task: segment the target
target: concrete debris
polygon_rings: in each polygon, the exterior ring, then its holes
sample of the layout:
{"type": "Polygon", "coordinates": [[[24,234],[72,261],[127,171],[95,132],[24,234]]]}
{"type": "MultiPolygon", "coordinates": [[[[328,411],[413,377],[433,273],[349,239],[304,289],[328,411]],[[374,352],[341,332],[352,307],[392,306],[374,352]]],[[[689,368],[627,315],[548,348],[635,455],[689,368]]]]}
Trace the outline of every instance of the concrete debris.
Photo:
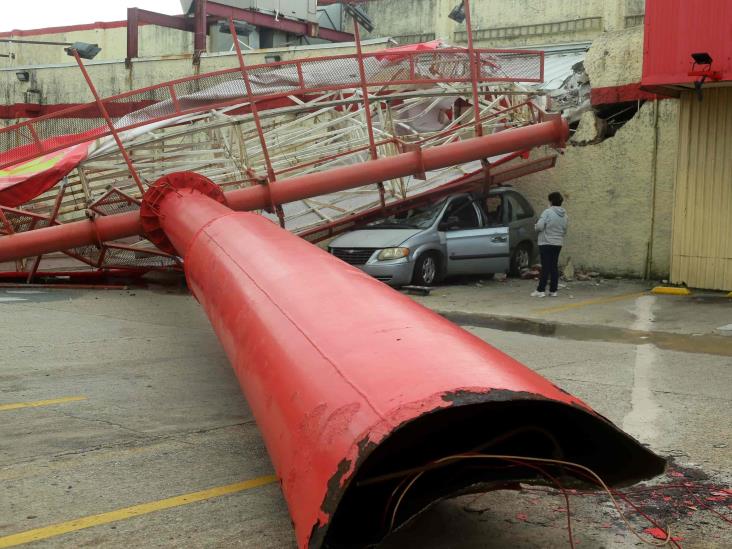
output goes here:
{"type": "Polygon", "coordinates": [[[560,88],[549,93],[548,97],[550,104],[550,110],[556,112],[561,112],[570,124],[579,122],[583,115],[592,109],[590,98],[591,92],[590,80],[585,70],[584,63],[580,62],[572,66],[573,74],[566,79],[562,84],[560,88]]]}
{"type": "Polygon", "coordinates": [[[507,280],[507,275],[504,273],[496,273],[494,277],[494,279],[498,282],[506,282],[507,280]]]}
{"type": "Polygon", "coordinates": [[[604,120],[598,117],[594,111],[586,111],[581,116],[578,127],[570,140],[572,144],[580,146],[597,144],[603,141],[607,135],[608,123],[604,120]]]}
{"type": "Polygon", "coordinates": [[[520,278],[526,280],[535,279],[539,277],[541,272],[540,269],[534,269],[536,268],[532,269],[527,269],[522,271],[520,275],[520,278]]]}

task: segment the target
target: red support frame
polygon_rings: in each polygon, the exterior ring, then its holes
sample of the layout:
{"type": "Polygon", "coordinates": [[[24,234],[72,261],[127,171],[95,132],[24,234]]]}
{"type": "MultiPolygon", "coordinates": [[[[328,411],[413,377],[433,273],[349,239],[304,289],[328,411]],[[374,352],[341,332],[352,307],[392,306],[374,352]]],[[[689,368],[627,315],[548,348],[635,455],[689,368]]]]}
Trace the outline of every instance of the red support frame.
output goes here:
{"type": "Polygon", "coordinates": [[[139,57],[139,26],[144,23],[191,32],[194,32],[194,20],[183,15],[168,15],[137,8],[128,8],[127,13],[127,52],[126,63],[128,66],[132,59],[139,57]]]}
{"type": "Polygon", "coordinates": [[[257,131],[260,144],[265,162],[269,182],[273,182],[276,178],[272,165],[267,145],[258,111],[257,103],[254,97],[248,72],[236,32],[234,21],[231,17],[229,20],[229,27],[236,51],[241,73],[245,86],[250,107],[257,131]]]}
{"type": "Polygon", "coordinates": [[[127,51],[126,64],[130,66],[131,60],[139,56],[139,25],[150,24],[194,33],[194,59],[198,59],[201,53],[207,50],[207,26],[212,20],[225,19],[233,19],[250,23],[258,27],[275,29],[301,36],[315,37],[334,42],[353,42],[354,36],[349,33],[320,27],[316,24],[287,19],[266,14],[223,5],[205,0],[196,0],[194,18],[183,15],[168,15],[137,8],[128,8],[127,27],[127,51]]]}
{"type": "Polygon", "coordinates": [[[206,14],[207,8],[207,0],[196,0],[195,5],[194,28],[194,62],[197,62],[201,53],[207,51],[207,34],[208,34],[206,14]]]}
{"type": "MultiPolygon", "coordinates": [[[[308,23],[274,16],[269,14],[241,9],[212,2],[207,2],[206,14],[210,16],[215,16],[222,19],[231,19],[246,22],[258,27],[270,28],[301,36],[310,36],[309,32],[308,23]]],[[[354,40],[354,35],[344,32],[319,27],[317,37],[334,42],[350,42],[354,40]]]]}
{"type": "Polygon", "coordinates": [[[142,181],[133,165],[132,161],[123,144],[105,106],[94,85],[76,49],[70,49],[83,75],[99,109],[101,114],[104,118],[113,137],[127,165],[131,175],[141,193],[144,193],[145,191],[142,181]]]}
{"type": "MultiPolygon", "coordinates": [[[[66,178],[61,185],[55,200],[53,210],[48,220],[48,226],[57,224],[56,220],[58,216],[63,198],[65,196],[66,188],[66,178]]],[[[43,256],[39,254],[36,258],[26,280],[29,285],[32,281],[40,265],[43,256]]]]}

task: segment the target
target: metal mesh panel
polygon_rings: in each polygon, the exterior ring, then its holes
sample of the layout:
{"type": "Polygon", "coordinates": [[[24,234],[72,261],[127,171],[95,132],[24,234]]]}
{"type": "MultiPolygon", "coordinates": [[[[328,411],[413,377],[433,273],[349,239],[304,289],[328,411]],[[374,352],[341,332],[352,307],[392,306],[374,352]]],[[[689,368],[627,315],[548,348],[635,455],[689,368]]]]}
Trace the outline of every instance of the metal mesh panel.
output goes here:
{"type": "Polygon", "coordinates": [[[59,145],[67,144],[75,134],[81,137],[92,137],[104,129],[105,121],[101,114],[97,105],[93,103],[75,109],[62,117],[58,116],[42,117],[36,120],[29,122],[45,149],[49,149],[59,145]]]}
{"type": "Polygon", "coordinates": [[[104,267],[164,268],[177,267],[177,262],[173,258],[142,250],[134,250],[123,248],[107,247],[103,263],[104,267]]]}
{"type": "Polygon", "coordinates": [[[118,96],[102,101],[111,118],[116,119],[124,116],[134,111],[144,109],[148,112],[151,119],[166,117],[174,115],[176,111],[172,102],[169,87],[159,87],[142,90],[122,97],[118,96]]]}
{"type": "Polygon", "coordinates": [[[101,215],[109,215],[131,211],[139,209],[139,206],[136,201],[122,192],[116,189],[112,189],[107,193],[89,206],[90,209],[101,215]]]}
{"type": "Polygon", "coordinates": [[[173,87],[182,111],[222,102],[222,95],[245,97],[246,93],[244,83],[241,77],[241,73],[237,70],[221,74],[208,75],[198,78],[175,83],[173,87]]]}
{"type": "Polygon", "coordinates": [[[95,246],[89,245],[66,250],[68,254],[84,262],[94,266],[98,264],[101,252],[101,250],[95,246]]]}
{"type": "Polygon", "coordinates": [[[270,67],[264,66],[248,70],[249,79],[253,95],[278,94],[290,92],[300,89],[299,77],[296,65],[279,65],[281,66],[270,67]]]}
{"type": "Polygon", "coordinates": [[[33,158],[41,150],[35,144],[28,125],[21,125],[0,130],[0,162],[5,165],[13,164],[29,158],[33,158]]]}
{"type": "MultiPolygon", "coordinates": [[[[45,217],[20,210],[3,208],[2,210],[7,222],[11,225],[13,232],[17,233],[48,226],[49,222],[45,217]]],[[[8,233],[6,225],[0,219],[0,232],[4,233],[8,233]]]]}
{"type": "Polygon", "coordinates": [[[467,53],[446,52],[436,52],[434,53],[426,53],[418,55],[415,60],[416,70],[417,75],[423,79],[427,79],[431,76],[432,78],[450,80],[462,81],[470,79],[470,71],[469,58],[467,53]]]}
{"type": "Polygon", "coordinates": [[[33,216],[27,215],[23,215],[17,214],[13,212],[5,212],[5,216],[8,221],[11,225],[15,233],[24,232],[29,230],[35,219],[33,216]]]}
{"type": "Polygon", "coordinates": [[[534,52],[481,52],[479,55],[480,79],[489,81],[493,79],[513,81],[530,81],[541,82],[543,61],[541,54],[534,52]]]}

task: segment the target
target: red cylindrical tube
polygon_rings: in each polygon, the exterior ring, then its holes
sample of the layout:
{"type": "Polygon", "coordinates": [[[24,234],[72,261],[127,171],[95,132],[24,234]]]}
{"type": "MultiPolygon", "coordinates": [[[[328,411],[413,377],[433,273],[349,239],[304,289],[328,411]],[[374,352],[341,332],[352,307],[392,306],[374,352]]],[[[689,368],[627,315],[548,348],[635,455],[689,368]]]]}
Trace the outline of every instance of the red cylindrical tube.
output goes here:
{"type": "MultiPolygon", "coordinates": [[[[369,522],[383,515],[384,500],[355,481],[360,471],[379,476],[375,459],[388,469],[426,461],[445,452],[474,447],[476,441],[488,441],[503,422],[525,430],[527,406],[550,406],[529,419],[529,423],[555,422],[557,445],[570,449],[569,436],[582,440],[585,461],[591,455],[610,455],[625,443],[637,469],[652,461],[641,446],[634,447],[586,405],[511,358],[405,296],[253,213],[238,213],[202,194],[178,188],[158,201],[160,228],[183,257],[188,285],[204,309],[231,362],[263,436],[287,500],[300,547],[320,547],[328,537],[334,516],[340,517],[334,536],[354,536],[348,543],[365,543],[359,536],[380,535],[369,522]],[[352,534],[348,526],[355,509],[364,532],[352,534]],[[499,408],[509,403],[520,403],[519,408],[499,408]],[[455,411],[473,416],[443,415],[455,411]]],[[[473,477],[434,484],[435,499],[471,483],[473,477]]],[[[416,492],[406,516],[424,507],[425,492],[416,492]]],[[[621,460],[611,463],[627,477],[638,473],[621,460]]],[[[539,442],[528,441],[539,455],[546,440],[530,432],[539,442]]],[[[475,467],[462,474],[474,475],[475,467]]]]}

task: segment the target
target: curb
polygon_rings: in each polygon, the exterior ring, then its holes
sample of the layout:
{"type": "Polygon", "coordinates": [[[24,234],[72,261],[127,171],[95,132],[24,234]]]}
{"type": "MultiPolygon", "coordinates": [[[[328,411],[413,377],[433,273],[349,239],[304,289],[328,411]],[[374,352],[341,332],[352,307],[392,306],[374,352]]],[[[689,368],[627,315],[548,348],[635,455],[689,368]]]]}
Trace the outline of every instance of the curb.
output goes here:
{"type": "Polygon", "coordinates": [[[688,288],[682,287],[657,286],[652,289],[650,293],[657,295],[681,295],[686,296],[691,295],[691,291],[688,288]]]}

